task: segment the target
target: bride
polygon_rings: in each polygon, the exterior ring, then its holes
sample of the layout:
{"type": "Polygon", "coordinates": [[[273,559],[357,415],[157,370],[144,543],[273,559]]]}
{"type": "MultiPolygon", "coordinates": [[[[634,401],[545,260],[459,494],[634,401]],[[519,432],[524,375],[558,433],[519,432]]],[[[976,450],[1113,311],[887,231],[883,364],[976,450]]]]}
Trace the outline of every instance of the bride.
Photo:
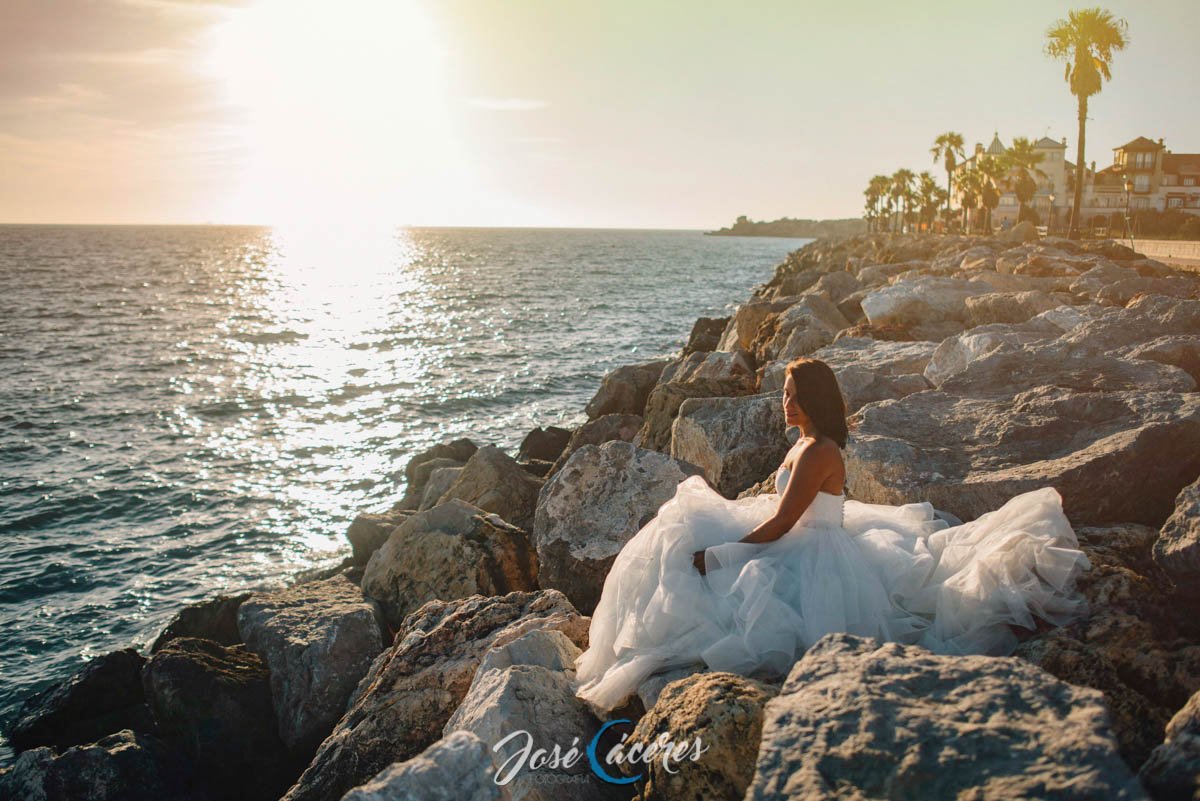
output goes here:
{"type": "Polygon", "coordinates": [[[803,358],[787,365],[782,408],[786,423],[803,431],[775,475],[776,493],[728,501],[697,475],[680,482],[675,494],[622,549],[609,572],[591,622],[589,647],[577,661],[576,691],[585,701],[606,712],[620,705],[652,673],[693,664],[744,674],[765,672],[782,677],[809,646],[827,632],[841,632],[922,645],[937,653],[1009,655],[1019,641],[1010,626],[1035,629],[1035,616],[1059,626],[1087,613],[1086,600],[1074,590],[1076,574],[1091,567],[1063,511],[1061,496],[1051,485],[1020,494],[975,520],[955,525],[937,517],[929,501],[893,506],[844,499],[845,469],[841,455],[848,437],[844,402],[833,370],[821,360],[803,358]]]}

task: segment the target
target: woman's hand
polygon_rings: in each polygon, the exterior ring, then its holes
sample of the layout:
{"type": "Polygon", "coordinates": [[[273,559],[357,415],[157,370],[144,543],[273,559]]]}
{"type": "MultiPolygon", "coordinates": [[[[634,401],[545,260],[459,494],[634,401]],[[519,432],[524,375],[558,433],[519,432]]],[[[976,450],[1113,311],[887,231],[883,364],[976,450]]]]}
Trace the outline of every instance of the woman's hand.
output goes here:
{"type": "Polygon", "coordinates": [[[706,575],[705,556],[705,550],[703,549],[693,553],[693,563],[694,565],[701,575],[706,575]]]}

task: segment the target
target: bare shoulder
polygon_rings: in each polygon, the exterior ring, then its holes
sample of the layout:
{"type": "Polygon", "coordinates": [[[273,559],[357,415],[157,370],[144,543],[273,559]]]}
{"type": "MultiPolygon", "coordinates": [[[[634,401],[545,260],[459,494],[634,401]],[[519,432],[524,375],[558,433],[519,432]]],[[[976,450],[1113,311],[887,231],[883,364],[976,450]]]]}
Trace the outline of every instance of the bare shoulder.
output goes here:
{"type": "Polygon", "coordinates": [[[839,489],[844,481],[844,465],[840,449],[836,442],[827,437],[822,436],[816,439],[804,438],[796,444],[793,457],[796,467],[819,472],[828,476],[828,484],[836,484],[839,489]]]}

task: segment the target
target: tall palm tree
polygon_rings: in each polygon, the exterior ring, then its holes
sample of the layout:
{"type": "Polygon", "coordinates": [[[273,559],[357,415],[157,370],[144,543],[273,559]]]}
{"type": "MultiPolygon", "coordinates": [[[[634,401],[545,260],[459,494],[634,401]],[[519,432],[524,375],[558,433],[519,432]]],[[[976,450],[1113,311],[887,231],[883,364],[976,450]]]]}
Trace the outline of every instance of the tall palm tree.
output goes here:
{"type": "Polygon", "coordinates": [[[999,186],[1007,171],[1004,164],[997,158],[987,155],[979,157],[976,169],[980,175],[980,199],[984,210],[984,233],[989,235],[992,231],[992,211],[998,206],[1001,192],[999,186]]]}
{"type": "MultiPolygon", "coordinates": [[[[1114,18],[1111,12],[1097,7],[1068,12],[1068,19],[1056,21],[1046,32],[1045,53],[1052,58],[1065,62],[1064,77],[1077,100],[1078,130],[1076,169],[1081,175],[1084,169],[1085,127],[1089,97],[1101,91],[1104,80],[1111,80],[1110,66],[1114,51],[1123,50],[1129,42],[1127,21],[1114,18]]],[[[1068,237],[1078,240],[1080,211],[1082,200],[1083,180],[1076,180],[1068,237]]]]}
{"type": "Polygon", "coordinates": [[[944,167],[947,173],[947,185],[946,216],[949,217],[949,198],[953,195],[952,183],[954,171],[959,159],[963,158],[965,154],[962,134],[950,131],[942,134],[937,137],[930,151],[934,162],[942,161],[944,167]]]}
{"type": "Polygon", "coordinates": [[[928,171],[922,171],[918,177],[917,198],[919,212],[918,219],[920,223],[929,223],[929,232],[932,232],[934,219],[938,208],[944,197],[946,192],[939,187],[936,181],[928,171]]]}
{"type": "Polygon", "coordinates": [[[911,170],[900,168],[891,177],[890,197],[896,205],[900,205],[904,201],[900,218],[900,232],[903,232],[903,222],[908,210],[907,199],[911,192],[915,177],[911,170]]]}
{"type": "Polygon", "coordinates": [[[1043,161],[1044,155],[1036,151],[1031,140],[1025,137],[1015,137],[1011,146],[1000,159],[1008,172],[1008,181],[1016,196],[1019,204],[1018,220],[1025,219],[1027,205],[1036,193],[1037,183],[1035,176],[1045,178],[1047,174],[1037,166],[1043,161]]]}
{"type": "Polygon", "coordinates": [[[890,178],[885,175],[875,175],[870,180],[867,188],[864,192],[868,214],[869,229],[873,231],[878,230],[878,221],[882,215],[882,203],[890,188],[890,178]]]}

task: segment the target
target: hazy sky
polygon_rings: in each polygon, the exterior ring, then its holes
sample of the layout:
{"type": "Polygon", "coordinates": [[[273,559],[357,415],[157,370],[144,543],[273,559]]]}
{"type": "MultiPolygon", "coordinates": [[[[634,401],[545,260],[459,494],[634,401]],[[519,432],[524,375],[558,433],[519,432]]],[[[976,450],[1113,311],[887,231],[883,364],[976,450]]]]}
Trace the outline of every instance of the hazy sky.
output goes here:
{"type": "MultiPolygon", "coordinates": [[[[1007,145],[1014,135],[1066,137],[1074,159],[1076,116],[1060,65],[1043,56],[1044,30],[1076,4],[1056,0],[697,2],[541,0],[251,0],[245,3],[168,0],[0,0],[0,222],[262,222],[368,219],[401,224],[712,228],[745,214],[753,218],[858,216],[868,177],[904,166],[944,177],[927,152],[936,134],[951,129],[986,145],[997,129],[1007,145]]],[[[1114,78],[1091,103],[1087,160],[1108,164],[1112,148],[1139,135],[1163,139],[1174,152],[1200,152],[1200,0],[1123,0],[1103,5],[1129,22],[1131,45],[1115,57],[1114,78]]]]}

